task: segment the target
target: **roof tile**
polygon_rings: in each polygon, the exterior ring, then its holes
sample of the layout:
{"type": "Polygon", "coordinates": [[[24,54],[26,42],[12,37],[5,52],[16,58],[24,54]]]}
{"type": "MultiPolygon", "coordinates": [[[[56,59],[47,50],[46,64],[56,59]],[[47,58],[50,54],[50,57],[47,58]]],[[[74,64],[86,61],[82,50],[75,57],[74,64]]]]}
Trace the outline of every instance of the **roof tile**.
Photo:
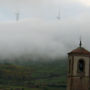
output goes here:
{"type": "Polygon", "coordinates": [[[90,52],[84,48],[83,47],[79,47],[69,53],[67,54],[79,54],[90,55],[90,52]]]}

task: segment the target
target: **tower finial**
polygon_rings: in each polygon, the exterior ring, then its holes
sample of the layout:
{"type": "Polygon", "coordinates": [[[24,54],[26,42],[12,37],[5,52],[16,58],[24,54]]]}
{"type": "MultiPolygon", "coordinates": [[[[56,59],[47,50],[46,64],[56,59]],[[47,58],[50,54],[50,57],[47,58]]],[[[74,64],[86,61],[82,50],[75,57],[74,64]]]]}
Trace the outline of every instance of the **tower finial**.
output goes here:
{"type": "Polygon", "coordinates": [[[80,42],[79,46],[82,47],[82,41],[80,36],[80,42]]]}

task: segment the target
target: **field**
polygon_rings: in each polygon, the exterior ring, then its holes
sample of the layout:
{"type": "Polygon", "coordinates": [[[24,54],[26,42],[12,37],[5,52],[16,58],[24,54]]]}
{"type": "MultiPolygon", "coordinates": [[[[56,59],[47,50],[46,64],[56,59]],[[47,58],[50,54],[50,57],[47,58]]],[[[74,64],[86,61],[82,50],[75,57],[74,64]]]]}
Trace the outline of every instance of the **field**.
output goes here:
{"type": "Polygon", "coordinates": [[[44,62],[38,61],[31,61],[26,63],[20,64],[12,64],[8,63],[0,64],[0,90],[66,90],[66,83],[67,79],[66,81],[67,69],[67,64],[66,60],[57,60],[53,61],[48,61],[44,62]]]}

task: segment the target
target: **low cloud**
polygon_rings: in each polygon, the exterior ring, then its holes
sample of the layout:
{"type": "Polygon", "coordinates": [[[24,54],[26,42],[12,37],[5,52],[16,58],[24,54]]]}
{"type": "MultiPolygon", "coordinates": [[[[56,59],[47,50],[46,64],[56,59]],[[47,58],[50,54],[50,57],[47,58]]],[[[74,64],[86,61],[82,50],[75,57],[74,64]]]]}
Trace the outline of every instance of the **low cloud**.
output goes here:
{"type": "Polygon", "coordinates": [[[18,22],[8,22],[0,23],[0,57],[3,58],[8,58],[19,57],[23,55],[25,55],[29,57],[35,57],[33,58],[44,57],[53,58],[53,59],[61,57],[65,57],[69,51],[78,47],[79,45],[79,37],[82,36],[83,46],[89,50],[90,50],[89,44],[90,46],[90,39],[89,41],[90,35],[89,36],[90,31],[90,27],[89,23],[90,23],[89,19],[90,19],[88,14],[83,14],[83,15],[78,17],[78,18],[62,20],[58,21],[59,20],[53,21],[46,21],[42,19],[38,18],[34,19],[23,20],[18,22]]]}

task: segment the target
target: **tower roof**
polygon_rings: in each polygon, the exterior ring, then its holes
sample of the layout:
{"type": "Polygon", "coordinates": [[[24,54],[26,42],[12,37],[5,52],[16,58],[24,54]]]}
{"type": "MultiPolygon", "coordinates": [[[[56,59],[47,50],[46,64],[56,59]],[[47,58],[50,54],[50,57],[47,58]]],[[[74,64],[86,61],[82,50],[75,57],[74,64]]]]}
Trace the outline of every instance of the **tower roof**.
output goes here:
{"type": "Polygon", "coordinates": [[[67,54],[73,54],[86,55],[90,55],[90,52],[84,48],[83,47],[79,47],[75,49],[69,53],[67,54]]]}

